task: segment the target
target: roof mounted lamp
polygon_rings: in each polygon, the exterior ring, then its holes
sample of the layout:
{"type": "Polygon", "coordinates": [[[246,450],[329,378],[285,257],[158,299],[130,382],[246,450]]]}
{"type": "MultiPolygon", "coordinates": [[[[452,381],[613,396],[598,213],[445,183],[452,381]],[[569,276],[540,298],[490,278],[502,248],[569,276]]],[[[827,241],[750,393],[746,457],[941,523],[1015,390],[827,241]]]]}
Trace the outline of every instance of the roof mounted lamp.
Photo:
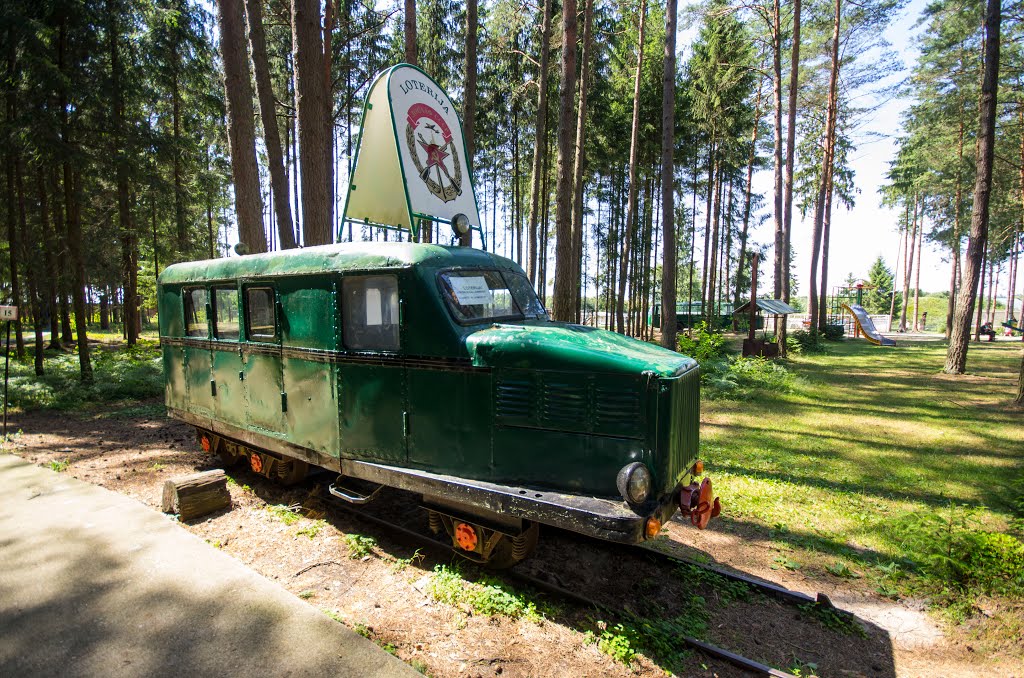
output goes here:
{"type": "Polygon", "coordinates": [[[452,217],[451,224],[453,232],[457,237],[461,238],[470,233],[472,226],[468,217],[468,216],[462,213],[457,213],[452,217]]]}

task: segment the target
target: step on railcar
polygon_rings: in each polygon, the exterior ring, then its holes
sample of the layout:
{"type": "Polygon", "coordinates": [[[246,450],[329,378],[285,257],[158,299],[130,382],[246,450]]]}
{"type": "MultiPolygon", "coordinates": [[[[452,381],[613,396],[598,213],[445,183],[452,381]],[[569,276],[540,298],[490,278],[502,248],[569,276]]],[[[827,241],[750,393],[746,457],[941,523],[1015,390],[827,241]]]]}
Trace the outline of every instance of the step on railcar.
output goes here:
{"type": "Polygon", "coordinates": [[[196,427],[202,448],[229,463],[245,460],[254,471],[290,484],[301,480],[312,465],[338,473],[330,493],[349,502],[368,502],[383,485],[420,494],[433,530],[446,533],[460,555],[496,566],[509,566],[532,552],[541,523],[616,542],[635,543],[654,537],[678,508],[701,528],[719,508],[706,478],[698,484],[699,373],[695,361],[671,351],[593,327],[551,321],[520,267],[506,258],[474,249],[410,243],[351,243],[172,265],[160,275],[158,290],[166,401],[170,415],[196,427]]]}

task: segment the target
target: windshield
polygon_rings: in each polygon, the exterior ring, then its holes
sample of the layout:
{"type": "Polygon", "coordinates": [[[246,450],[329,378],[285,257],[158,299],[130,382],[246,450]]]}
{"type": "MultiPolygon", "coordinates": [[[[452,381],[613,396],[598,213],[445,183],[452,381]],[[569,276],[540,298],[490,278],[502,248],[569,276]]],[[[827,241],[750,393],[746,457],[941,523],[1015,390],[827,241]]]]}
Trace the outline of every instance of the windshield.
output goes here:
{"type": "Polygon", "coordinates": [[[450,310],[457,321],[466,324],[482,323],[499,320],[515,320],[547,318],[546,312],[527,279],[521,274],[512,272],[486,271],[448,271],[440,275],[441,287],[450,310]]]}

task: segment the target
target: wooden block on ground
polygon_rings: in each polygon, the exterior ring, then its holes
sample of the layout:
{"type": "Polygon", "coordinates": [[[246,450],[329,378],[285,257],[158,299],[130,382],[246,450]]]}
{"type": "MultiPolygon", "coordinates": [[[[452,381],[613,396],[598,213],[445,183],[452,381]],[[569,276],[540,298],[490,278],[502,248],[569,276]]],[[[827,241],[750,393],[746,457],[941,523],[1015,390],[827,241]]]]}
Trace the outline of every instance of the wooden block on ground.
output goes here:
{"type": "Polygon", "coordinates": [[[227,479],[222,468],[186,476],[182,476],[168,480],[164,484],[162,500],[162,511],[169,513],[177,513],[183,522],[230,506],[231,500],[226,484],[227,479]]]}

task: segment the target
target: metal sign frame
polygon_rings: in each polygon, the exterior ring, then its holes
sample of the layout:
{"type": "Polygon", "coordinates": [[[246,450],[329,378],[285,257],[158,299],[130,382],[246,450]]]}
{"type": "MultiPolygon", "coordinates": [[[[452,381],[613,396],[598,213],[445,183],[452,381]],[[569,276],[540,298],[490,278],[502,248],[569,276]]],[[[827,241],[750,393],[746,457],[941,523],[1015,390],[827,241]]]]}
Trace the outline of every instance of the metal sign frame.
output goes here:
{"type": "MultiPolygon", "coordinates": [[[[400,141],[397,130],[390,87],[390,78],[395,71],[402,68],[408,68],[418,72],[442,92],[445,92],[430,75],[416,65],[400,63],[386,69],[377,74],[369,86],[364,102],[352,165],[352,169],[338,234],[338,240],[346,223],[376,227],[390,230],[407,231],[404,227],[391,224],[378,223],[367,218],[348,217],[348,209],[352,192],[358,188],[350,182],[355,177],[361,152],[367,114],[372,108],[370,96],[379,83],[385,86],[395,152],[400,154],[399,147],[400,141]]],[[[425,219],[439,223],[451,225],[451,219],[414,212],[410,200],[408,183],[404,164],[399,156],[398,161],[401,176],[404,200],[413,242],[420,242],[420,219],[425,219]]],[[[460,134],[463,155],[466,159],[466,170],[477,218],[480,214],[471,159],[468,154],[464,133],[460,134]]],[[[481,241],[486,251],[482,223],[471,227],[481,234],[481,241]]],[[[463,124],[462,117],[453,102],[453,110],[461,129],[463,124]]]]}

